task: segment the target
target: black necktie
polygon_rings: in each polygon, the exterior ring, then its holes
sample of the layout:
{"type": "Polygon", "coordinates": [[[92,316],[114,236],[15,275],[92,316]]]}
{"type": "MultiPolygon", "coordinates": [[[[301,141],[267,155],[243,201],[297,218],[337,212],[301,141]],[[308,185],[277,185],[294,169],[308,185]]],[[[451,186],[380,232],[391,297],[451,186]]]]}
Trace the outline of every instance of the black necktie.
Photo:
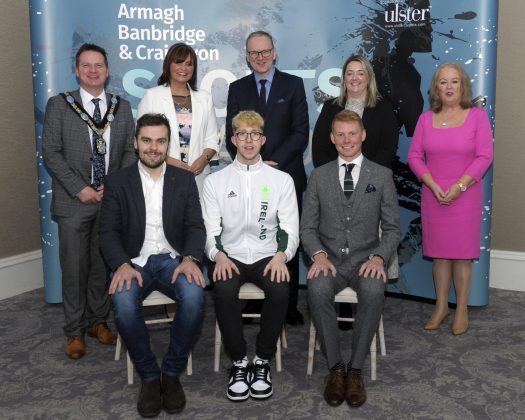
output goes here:
{"type": "Polygon", "coordinates": [[[260,87],[259,99],[262,111],[266,109],[266,85],[265,87],[267,80],[265,79],[261,79],[260,81],[261,89],[260,87]]]}
{"type": "Polygon", "coordinates": [[[354,190],[354,184],[351,172],[355,165],[355,164],[350,163],[352,164],[348,164],[344,165],[346,169],[344,180],[344,192],[347,199],[350,198],[354,190]]]}
{"type": "MultiPolygon", "coordinates": [[[[101,153],[105,148],[105,140],[98,135],[97,133],[93,132],[92,144],[93,160],[93,186],[96,190],[103,184],[105,173],[105,152],[101,153]]],[[[100,98],[95,98],[91,100],[95,106],[93,114],[93,120],[98,124],[101,120],[101,113],[99,105],[100,98]]]]}

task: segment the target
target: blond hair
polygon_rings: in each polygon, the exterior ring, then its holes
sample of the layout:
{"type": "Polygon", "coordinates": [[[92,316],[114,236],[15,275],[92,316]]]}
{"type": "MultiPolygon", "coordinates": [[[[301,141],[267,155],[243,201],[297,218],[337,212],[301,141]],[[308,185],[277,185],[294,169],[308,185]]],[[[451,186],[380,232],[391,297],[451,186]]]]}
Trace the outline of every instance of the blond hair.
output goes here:
{"type": "Polygon", "coordinates": [[[365,107],[369,107],[372,108],[376,106],[381,97],[378,90],[374,72],[371,63],[365,57],[357,55],[351,55],[345,62],[342,68],[340,91],[339,96],[333,101],[341,107],[345,107],[347,97],[346,86],[344,82],[347,65],[352,62],[360,62],[368,78],[365,101],[365,107]]]}
{"type": "Polygon", "coordinates": [[[243,125],[245,126],[256,127],[263,131],[264,127],[264,120],[260,114],[254,111],[240,111],[232,120],[232,128],[234,133],[239,127],[243,125]]]}

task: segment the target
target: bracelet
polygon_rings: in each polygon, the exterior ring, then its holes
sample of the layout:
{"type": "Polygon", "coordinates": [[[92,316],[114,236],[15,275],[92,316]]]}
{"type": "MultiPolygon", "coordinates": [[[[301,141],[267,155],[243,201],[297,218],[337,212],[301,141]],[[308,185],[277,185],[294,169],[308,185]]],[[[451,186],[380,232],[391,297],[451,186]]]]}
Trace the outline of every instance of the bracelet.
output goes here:
{"type": "Polygon", "coordinates": [[[208,165],[209,164],[211,160],[211,156],[210,158],[207,154],[203,154],[203,155],[207,161],[208,165]]]}

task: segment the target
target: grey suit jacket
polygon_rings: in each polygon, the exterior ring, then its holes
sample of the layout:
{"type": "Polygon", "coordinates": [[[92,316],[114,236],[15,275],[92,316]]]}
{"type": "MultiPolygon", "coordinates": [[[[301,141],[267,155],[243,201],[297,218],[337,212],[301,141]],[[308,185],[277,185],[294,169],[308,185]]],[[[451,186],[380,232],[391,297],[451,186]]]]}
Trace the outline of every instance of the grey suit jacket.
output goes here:
{"type": "MultiPolygon", "coordinates": [[[[49,99],[46,108],[43,132],[43,156],[46,166],[52,177],[52,187],[53,193],[51,210],[55,216],[73,216],[81,206],[85,205],[76,196],[82,189],[91,184],[92,164],[92,142],[87,124],[72,110],[62,96],[58,95],[49,99]]],[[[133,146],[134,130],[134,123],[129,102],[121,99],[120,107],[110,127],[110,141],[108,174],[137,161],[133,146]]],[[[80,103],[82,103],[78,89],[72,92],[73,97],[80,103]]],[[[109,103],[109,95],[106,95],[109,103]]]]}
{"type": "Polygon", "coordinates": [[[400,240],[400,220],[397,194],[393,181],[391,170],[364,158],[358,182],[353,195],[351,208],[346,213],[344,206],[346,200],[339,181],[337,160],[328,163],[314,170],[310,177],[305,195],[301,223],[301,239],[304,249],[309,256],[320,250],[326,251],[330,260],[336,267],[346,272],[355,268],[368,258],[370,254],[379,254],[386,263],[396,249],[400,240]],[[379,225],[380,221],[383,235],[379,238],[379,225]],[[348,257],[341,251],[348,247],[348,257]]]}

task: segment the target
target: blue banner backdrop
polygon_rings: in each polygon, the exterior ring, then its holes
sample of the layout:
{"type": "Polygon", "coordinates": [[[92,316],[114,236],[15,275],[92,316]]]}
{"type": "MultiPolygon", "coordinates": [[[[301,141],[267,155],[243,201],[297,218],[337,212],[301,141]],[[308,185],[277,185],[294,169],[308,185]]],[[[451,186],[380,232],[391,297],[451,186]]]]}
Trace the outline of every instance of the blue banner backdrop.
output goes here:
{"type": "MultiPolygon", "coordinates": [[[[244,52],[245,38],[250,31],[262,29],[272,33],[276,40],[278,68],[303,77],[307,95],[311,128],[315,125],[323,101],[338,94],[342,62],[353,53],[365,55],[373,63],[381,92],[391,97],[398,110],[402,124],[395,174],[401,204],[403,237],[399,249],[401,272],[399,282],[388,287],[390,291],[431,298],[435,297],[430,262],[422,259],[419,211],[420,186],[406,165],[406,155],[416,121],[422,111],[428,108],[427,91],[434,69],[443,62],[456,61],[463,65],[472,79],[474,95],[485,99],[487,112],[493,122],[494,116],[498,1],[489,0],[340,0],[329,3],[317,0],[253,1],[232,0],[227,2],[181,0],[176,3],[162,0],[109,2],[104,0],[86,2],[63,0],[30,0],[30,9],[37,152],[45,291],[46,302],[61,302],[61,275],[58,257],[58,233],[50,213],[51,191],[50,177],[44,166],[41,153],[42,129],[45,106],[49,97],[78,86],[73,69],[75,52],[82,43],[91,42],[103,46],[108,51],[111,76],[106,90],[127,98],[135,109],[146,88],[156,85],[165,51],[174,42],[186,42],[196,49],[199,60],[199,86],[212,92],[220,127],[223,134],[228,84],[248,73],[244,52]]],[[[488,301],[488,287],[492,174],[486,174],[482,234],[480,239],[481,257],[474,266],[473,283],[469,305],[485,305],[488,301]]],[[[309,147],[303,156],[308,172],[312,169],[309,147]]],[[[227,153],[223,152],[220,161],[227,163],[227,153]]],[[[451,291],[451,302],[456,299],[451,291]]]]}

